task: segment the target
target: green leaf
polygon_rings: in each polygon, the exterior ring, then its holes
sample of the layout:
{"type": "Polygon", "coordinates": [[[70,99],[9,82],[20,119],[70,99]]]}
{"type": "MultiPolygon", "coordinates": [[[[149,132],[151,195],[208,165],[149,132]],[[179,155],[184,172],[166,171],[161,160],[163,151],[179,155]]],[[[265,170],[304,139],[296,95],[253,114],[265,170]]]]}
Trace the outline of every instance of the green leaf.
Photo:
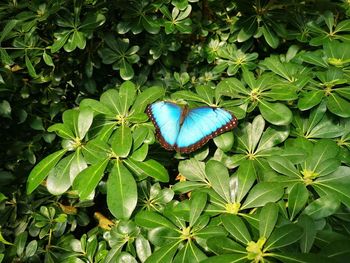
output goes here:
{"type": "Polygon", "coordinates": [[[45,50],[44,49],[43,55],[43,59],[46,64],[46,65],[50,66],[55,67],[55,66],[52,59],[50,55],[47,54],[45,50]]]}
{"type": "Polygon", "coordinates": [[[22,255],[24,251],[26,243],[28,236],[28,232],[25,231],[16,236],[15,242],[16,250],[17,255],[22,255]]]}
{"type": "Polygon", "coordinates": [[[243,26],[239,33],[238,32],[237,41],[240,42],[244,42],[254,35],[257,30],[257,27],[256,16],[252,16],[244,20],[242,24],[243,26]]]}
{"type": "Polygon", "coordinates": [[[139,126],[134,129],[132,134],[133,140],[133,150],[135,150],[139,148],[145,140],[147,137],[149,132],[149,128],[148,128],[144,126],[139,126]]]}
{"type": "Polygon", "coordinates": [[[242,209],[244,209],[263,206],[269,202],[275,202],[279,200],[282,196],[284,192],[282,187],[278,184],[273,183],[269,182],[261,182],[263,183],[259,183],[252,188],[249,193],[246,199],[241,208],[242,209]]]}
{"type": "Polygon", "coordinates": [[[171,97],[174,100],[179,99],[183,99],[189,101],[194,101],[198,102],[207,103],[206,99],[204,99],[200,96],[195,93],[194,93],[190,91],[184,90],[180,90],[182,91],[178,91],[172,94],[171,97]]]}
{"type": "Polygon", "coordinates": [[[51,154],[39,162],[33,169],[30,173],[28,177],[27,184],[27,194],[31,194],[42,182],[48,175],[50,171],[57,163],[67,151],[66,149],[62,149],[62,150],[56,152],[52,154],[51,154]]]}
{"type": "Polygon", "coordinates": [[[86,39],[83,33],[79,31],[75,30],[74,31],[72,37],[72,41],[76,47],[77,46],[80,49],[84,49],[86,45],[86,39]]]}
{"type": "MultiPolygon", "coordinates": [[[[349,250],[350,244],[349,239],[346,239],[342,237],[341,236],[340,240],[331,240],[334,242],[330,242],[326,247],[322,248],[322,252],[326,255],[327,255],[327,261],[323,261],[326,262],[333,262],[331,261],[338,262],[346,262],[349,257],[350,253],[350,248],[349,250]]],[[[336,233],[332,232],[330,232],[334,234],[336,233]]],[[[320,261],[315,261],[316,263],[320,261]]]]}
{"type": "MultiPolygon", "coordinates": [[[[2,244],[9,245],[13,245],[13,243],[6,241],[1,232],[0,233],[0,241],[2,244]]],[[[24,233],[26,233],[25,231],[24,233]]],[[[1,259],[0,261],[1,263],[1,259]]]]}
{"type": "Polygon", "coordinates": [[[264,119],[271,123],[275,125],[287,125],[292,122],[292,118],[293,116],[291,111],[286,105],[279,103],[271,103],[266,101],[260,100],[259,103],[259,109],[264,119]]]}
{"type": "Polygon", "coordinates": [[[87,162],[92,164],[102,160],[108,158],[109,154],[110,148],[107,143],[97,138],[97,139],[90,140],[86,145],[84,145],[82,150],[84,157],[85,158],[87,162]]]}
{"type": "Polygon", "coordinates": [[[131,109],[131,112],[140,113],[140,112],[144,112],[147,106],[151,103],[164,96],[165,91],[164,88],[156,86],[152,86],[154,87],[149,87],[136,97],[136,99],[131,109]]]}
{"type": "Polygon", "coordinates": [[[173,223],[163,216],[155,212],[149,211],[141,211],[136,214],[135,219],[136,224],[140,226],[149,228],[164,227],[175,230],[177,229],[173,223]]]}
{"type": "Polygon", "coordinates": [[[106,20],[106,18],[103,14],[99,13],[89,13],[89,14],[82,22],[79,28],[84,32],[85,32],[96,29],[98,27],[104,24],[106,20]]]}
{"type": "Polygon", "coordinates": [[[173,242],[164,246],[163,246],[152,254],[145,262],[146,263],[167,263],[172,262],[172,258],[173,258],[178,246],[181,241],[173,241],[173,242]]]}
{"type": "Polygon", "coordinates": [[[214,237],[210,238],[207,240],[207,244],[211,251],[215,252],[216,254],[220,254],[239,253],[245,253],[246,249],[242,246],[236,242],[227,237],[223,237],[219,236],[221,237],[214,237]]]}
{"type": "Polygon", "coordinates": [[[149,148],[148,144],[143,144],[140,148],[135,151],[134,150],[131,156],[132,159],[139,162],[143,162],[147,157],[149,148]]]}
{"type": "Polygon", "coordinates": [[[259,152],[270,149],[275,146],[279,144],[287,139],[289,135],[289,130],[288,126],[276,126],[274,127],[268,127],[264,132],[259,143],[256,151],[259,152]]]}
{"type": "Polygon", "coordinates": [[[34,256],[36,251],[37,251],[38,245],[38,244],[37,240],[33,240],[29,242],[27,246],[25,251],[25,255],[26,257],[30,257],[34,256]]]}
{"type": "Polygon", "coordinates": [[[216,98],[219,99],[222,95],[232,97],[239,94],[246,95],[246,96],[250,94],[249,93],[242,83],[242,82],[235,78],[226,78],[220,82],[219,83],[217,86],[216,91],[216,98]]]}
{"type": "Polygon", "coordinates": [[[118,115],[122,115],[122,112],[123,110],[121,105],[120,96],[117,90],[113,89],[109,89],[102,94],[100,98],[101,103],[109,109],[112,113],[113,114],[118,115]]]}
{"type": "Polygon", "coordinates": [[[316,220],[327,217],[335,213],[339,209],[340,205],[340,201],[335,197],[331,195],[326,195],[317,199],[311,203],[305,208],[303,212],[315,220],[316,220]]]}
{"type": "Polygon", "coordinates": [[[118,63],[119,65],[120,75],[123,80],[129,80],[133,78],[134,76],[134,71],[132,67],[127,61],[126,59],[120,59],[122,60],[118,63]]]}
{"type": "Polygon", "coordinates": [[[5,200],[8,199],[4,194],[0,192],[0,203],[5,200]]]}
{"type": "MultiPolygon", "coordinates": [[[[318,174],[324,173],[321,175],[325,175],[328,173],[325,173],[327,171],[326,166],[328,166],[327,162],[331,159],[336,157],[337,156],[339,152],[339,148],[335,142],[331,140],[328,139],[318,140],[317,142],[314,146],[311,157],[306,160],[306,168],[312,171],[320,173],[318,174]]],[[[340,164],[338,166],[336,162],[336,166],[335,169],[330,171],[331,172],[332,172],[338,168],[340,164]]]]}
{"type": "Polygon", "coordinates": [[[327,105],[328,110],[338,116],[345,118],[349,118],[350,116],[350,102],[344,99],[338,95],[332,92],[328,98],[327,105]]]}
{"type": "Polygon", "coordinates": [[[105,115],[113,115],[113,111],[112,111],[104,104],[103,103],[93,99],[86,98],[81,101],[79,106],[81,110],[82,109],[85,108],[89,108],[93,110],[94,112],[99,113],[105,115]]]}
{"type": "Polygon", "coordinates": [[[268,251],[287,246],[296,242],[300,239],[303,233],[302,229],[298,226],[294,224],[287,224],[275,229],[272,233],[270,237],[267,241],[264,247],[264,249],[268,251]]]}
{"type": "Polygon", "coordinates": [[[144,262],[151,254],[152,253],[150,244],[148,240],[141,235],[140,235],[136,238],[135,242],[135,246],[137,255],[141,262],[144,262]]]}
{"type": "Polygon", "coordinates": [[[303,235],[300,240],[300,248],[303,253],[309,253],[314,243],[316,237],[317,231],[316,225],[312,218],[306,215],[301,215],[298,219],[298,225],[302,227],[303,229],[303,235]]]}
{"type": "Polygon", "coordinates": [[[78,118],[78,129],[79,137],[80,139],[84,138],[90,127],[92,123],[93,119],[93,113],[90,109],[86,108],[80,110],[78,118]]]}
{"type": "Polygon", "coordinates": [[[273,203],[267,203],[262,209],[259,216],[259,230],[260,238],[263,237],[267,239],[268,239],[272,231],[274,230],[278,217],[279,208],[277,204],[273,203]]]}
{"type": "Polygon", "coordinates": [[[175,257],[173,262],[176,263],[190,262],[192,263],[203,262],[201,261],[207,258],[206,254],[199,249],[195,244],[193,241],[189,240],[183,248],[179,251],[175,257]]]}
{"type": "Polygon", "coordinates": [[[327,110],[325,101],[322,101],[318,107],[312,110],[310,116],[308,120],[308,129],[310,130],[315,128],[324,117],[327,110]]]}
{"type": "Polygon", "coordinates": [[[271,29],[269,26],[266,25],[262,27],[262,32],[265,39],[269,46],[273,48],[277,48],[279,44],[279,39],[276,35],[271,29]]]}
{"type": "Polygon", "coordinates": [[[151,159],[146,161],[140,162],[134,161],[130,159],[124,162],[130,167],[135,166],[136,166],[138,170],[139,175],[148,176],[152,177],[157,180],[161,182],[167,182],[169,181],[169,177],[168,172],[160,163],[156,161],[151,159]]]}
{"type": "MultiPolygon", "coordinates": [[[[13,65],[14,63],[13,59],[9,56],[8,52],[3,48],[0,48],[0,58],[3,64],[6,65],[13,65]]],[[[1,79],[0,83],[1,81],[3,84],[4,80],[1,78],[3,77],[0,77],[1,79]]]]}
{"type": "Polygon", "coordinates": [[[160,30],[160,22],[159,24],[157,20],[152,20],[148,17],[147,16],[143,16],[142,23],[143,26],[148,33],[153,34],[158,34],[160,30]]]}
{"type": "Polygon", "coordinates": [[[302,178],[299,172],[295,167],[293,163],[288,159],[284,157],[280,156],[274,156],[269,158],[268,157],[268,162],[271,167],[276,171],[284,175],[286,175],[292,178],[298,179],[302,179],[302,178]]]}
{"type": "Polygon", "coordinates": [[[58,195],[60,195],[67,191],[71,185],[70,174],[70,167],[75,157],[75,154],[71,154],[59,161],[57,165],[50,171],[48,176],[46,185],[48,190],[51,194],[58,195]]]}
{"type": "Polygon", "coordinates": [[[6,100],[2,100],[4,101],[1,101],[0,106],[0,116],[7,118],[11,118],[11,107],[10,103],[6,100]]]}
{"type": "Polygon", "coordinates": [[[170,243],[175,240],[180,238],[179,236],[181,235],[179,231],[174,231],[176,230],[165,227],[157,227],[150,229],[148,232],[148,239],[152,244],[156,246],[161,247],[170,243]]]}
{"type": "Polygon", "coordinates": [[[134,101],[135,100],[136,92],[135,84],[130,81],[126,81],[121,85],[119,89],[120,103],[122,111],[122,114],[125,115],[127,114],[129,108],[130,108],[134,101]]]}
{"type": "Polygon", "coordinates": [[[132,138],[131,129],[123,123],[112,136],[111,139],[111,143],[113,151],[118,157],[120,157],[124,158],[128,156],[130,152],[132,145],[132,138]]]}
{"type": "Polygon", "coordinates": [[[236,202],[241,202],[245,196],[247,194],[254,183],[256,179],[256,171],[253,162],[246,160],[241,163],[236,174],[238,179],[238,186],[236,196],[236,202]]]}
{"type": "Polygon", "coordinates": [[[259,115],[255,117],[252,123],[252,124],[247,126],[248,145],[249,152],[254,152],[264,130],[265,126],[265,121],[261,115],[259,115]]]}
{"type": "Polygon", "coordinates": [[[51,52],[54,53],[56,52],[64,46],[68,39],[71,34],[71,32],[70,30],[57,34],[55,34],[56,39],[51,47],[51,52]]]}
{"type": "Polygon", "coordinates": [[[302,263],[300,262],[307,263],[326,263],[331,262],[329,258],[323,255],[319,254],[308,254],[296,253],[284,252],[282,253],[273,253],[272,256],[277,259],[284,263],[302,263]]]}
{"type": "Polygon", "coordinates": [[[37,76],[37,74],[33,65],[31,61],[27,55],[25,55],[25,62],[28,72],[31,77],[36,78],[37,76]]]}
{"type": "Polygon", "coordinates": [[[205,167],[205,163],[197,160],[193,158],[186,160],[180,162],[178,168],[180,174],[181,174],[189,180],[192,181],[206,181],[205,167]]]}
{"type": "Polygon", "coordinates": [[[211,186],[214,190],[216,192],[227,202],[230,203],[234,201],[232,200],[231,200],[229,188],[229,175],[226,167],[220,162],[213,160],[211,160],[206,163],[205,170],[206,174],[211,186]]]}
{"type": "Polygon", "coordinates": [[[234,263],[247,262],[247,255],[245,254],[241,254],[227,254],[215,256],[213,256],[205,260],[201,261],[201,263],[234,263]]]}
{"type": "Polygon", "coordinates": [[[312,185],[321,196],[326,195],[332,195],[337,198],[346,205],[350,207],[350,168],[345,166],[340,166],[336,171],[328,175],[315,180],[312,185]]]}
{"type": "Polygon", "coordinates": [[[138,197],[137,192],[137,188],[135,180],[129,171],[120,163],[116,161],[108,177],[107,184],[107,205],[111,213],[118,219],[127,219],[130,217],[136,206],[138,197]]]}
{"type": "Polygon", "coordinates": [[[109,158],[96,162],[96,163],[83,170],[83,171],[78,174],[73,183],[73,189],[77,190],[80,198],[83,200],[88,198],[89,196],[94,190],[95,189],[102,178],[104,174],[105,169],[109,161],[109,158]]]}
{"type": "Polygon", "coordinates": [[[196,93],[204,99],[205,99],[206,103],[206,104],[210,105],[213,104],[214,92],[214,91],[210,86],[204,85],[198,85],[200,86],[196,86],[196,93]]]}
{"type": "Polygon", "coordinates": [[[126,252],[121,252],[120,256],[119,254],[116,261],[116,262],[125,263],[123,262],[128,263],[138,263],[138,261],[130,254],[126,252]]]}
{"type": "Polygon", "coordinates": [[[202,215],[199,219],[194,229],[203,228],[197,232],[196,231],[196,236],[201,239],[208,239],[208,238],[216,236],[223,237],[227,235],[227,233],[222,226],[210,226],[212,225],[205,226],[206,223],[207,225],[208,219],[207,215],[202,215]]]}
{"type": "Polygon", "coordinates": [[[11,19],[7,21],[6,20],[6,25],[4,26],[2,32],[1,30],[0,39],[0,43],[4,40],[17,24],[20,21],[15,19],[11,19]]]}
{"type": "Polygon", "coordinates": [[[320,103],[324,95],[324,92],[320,90],[313,90],[313,91],[301,93],[301,95],[298,101],[298,108],[303,111],[306,110],[310,109],[320,103]]]}
{"type": "Polygon", "coordinates": [[[292,83],[292,78],[290,75],[290,70],[282,63],[281,62],[278,56],[269,56],[271,57],[267,57],[264,61],[263,60],[260,64],[266,67],[273,72],[292,83]]]}
{"type": "Polygon", "coordinates": [[[42,118],[41,118],[37,116],[35,117],[31,120],[30,127],[34,129],[35,130],[40,131],[44,131],[45,129],[43,125],[43,123],[42,118]]]}
{"type": "Polygon", "coordinates": [[[226,230],[237,240],[243,244],[247,244],[251,241],[251,237],[247,228],[243,221],[236,215],[230,214],[226,214],[228,215],[222,215],[221,218],[223,224],[226,230]]]}
{"type": "Polygon", "coordinates": [[[295,184],[294,184],[289,193],[288,200],[288,209],[290,217],[290,220],[293,220],[302,209],[304,208],[309,197],[309,193],[304,183],[297,183],[295,184]]]}
{"type": "Polygon", "coordinates": [[[196,192],[191,195],[190,204],[190,213],[189,226],[191,227],[195,225],[199,217],[203,211],[207,203],[207,194],[205,193],[200,192],[196,192]]]}
{"type": "Polygon", "coordinates": [[[230,150],[231,150],[232,146],[233,146],[234,140],[233,132],[226,132],[214,138],[214,142],[218,148],[219,148],[223,151],[226,152],[230,150]]]}

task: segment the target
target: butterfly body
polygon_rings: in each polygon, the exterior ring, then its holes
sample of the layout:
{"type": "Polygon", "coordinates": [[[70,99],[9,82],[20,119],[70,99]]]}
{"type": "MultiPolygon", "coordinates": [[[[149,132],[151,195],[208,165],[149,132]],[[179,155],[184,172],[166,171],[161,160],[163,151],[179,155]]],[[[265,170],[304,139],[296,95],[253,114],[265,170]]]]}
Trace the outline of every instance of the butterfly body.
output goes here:
{"type": "Polygon", "coordinates": [[[232,129],[237,126],[237,118],[225,110],[219,108],[209,107],[200,107],[193,109],[188,109],[188,106],[182,107],[174,103],[163,101],[159,101],[148,106],[146,112],[156,128],[156,135],[158,140],[163,147],[168,150],[175,150],[181,153],[189,153],[195,151],[209,141],[209,140],[218,135],[232,129]]]}

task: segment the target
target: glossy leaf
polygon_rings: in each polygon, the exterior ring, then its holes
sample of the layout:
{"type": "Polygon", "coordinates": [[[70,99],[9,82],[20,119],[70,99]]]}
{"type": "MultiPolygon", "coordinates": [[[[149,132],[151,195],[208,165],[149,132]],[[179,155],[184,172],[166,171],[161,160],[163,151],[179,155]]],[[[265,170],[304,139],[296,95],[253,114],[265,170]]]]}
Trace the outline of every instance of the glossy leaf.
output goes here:
{"type": "Polygon", "coordinates": [[[288,125],[292,120],[292,113],[288,107],[283,104],[279,103],[272,103],[265,101],[260,101],[259,106],[260,111],[265,120],[275,125],[288,125]]]}
{"type": "Polygon", "coordinates": [[[241,208],[244,209],[263,206],[269,202],[275,202],[279,200],[282,196],[284,192],[282,187],[280,185],[272,183],[266,182],[262,182],[253,187],[250,191],[246,199],[241,208]]]}
{"type": "Polygon", "coordinates": [[[172,261],[172,257],[173,258],[179,244],[179,241],[173,241],[173,242],[167,245],[163,246],[151,255],[145,262],[146,263],[167,263],[172,261]]]}
{"type": "Polygon", "coordinates": [[[243,244],[249,244],[247,243],[251,241],[251,238],[247,228],[242,220],[236,215],[232,215],[228,214],[229,215],[223,215],[221,218],[223,224],[226,230],[238,241],[243,244]]]}
{"type": "Polygon", "coordinates": [[[63,149],[61,150],[56,152],[52,154],[51,154],[42,160],[35,166],[29,175],[28,179],[27,188],[27,194],[29,194],[33,192],[42,182],[48,175],[50,171],[58,162],[66,152],[66,151],[67,150],[63,149]]]}
{"type": "Polygon", "coordinates": [[[191,226],[195,225],[196,222],[204,209],[206,205],[207,199],[207,195],[208,194],[199,192],[197,193],[193,193],[191,197],[190,210],[190,215],[189,226],[191,226]]]}
{"type": "Polygon", "coordinates": [[[155,212],[147,211],[142,211],[137,214],[135,218],[135,221],[138,225],[150,228],[153,228],[161,226],[172,229],[176,229],[172,222],[171,222],[167,219],[161,215],[155,212]]]}
{"type": "Polygon", "coordinates": [[[128,219],[131,215],[135,208],[137,203],[137,188],[135,180],[130,172],[120,163],[116,162],[113,167],[108,177],[107,184],[107,205],[110,211],[116,218],[121,219],[128,219]]]}
{"type": "Polygon", "coordinates": [[[278,207],[275,203],[267,203],[262,209],[259,216],[259,231],[260,237],[264,237],[264,238],[268,239],[272,231],[274,230],[278,217],[279,208],[278,207]]]}
{"type": "Polygon", "coordinates": [[[165,182],[169,181],[169,176],[167,170],[158,162],[154,160],[150,159],[142,162],[140,162],[132,160],[127,160],[126,163],[128,166],[138,174],[138,176],[148,176],[160,181],[161,182],[165,182]]]}
{"type": "Polygon", "coordinates": [[[327,217],[333,214],[339,209],[340,203],[337,199],[336,197],[325,195],[316,200],[311,203],[305,208],[304,213],[308,215],[315,220],[327,217]]]}
{"type": "Polygon", "coordinates": [[[73,183],[73,189],[77,190],[79,195],[82,200],[86,199],[94,190],[95,189],[102,178],[104,174],[105,169],[109,161],[109,158],[96,162],[96,163],[83,170],[83,171],[78,174],[73,183]]]}
{"type": "Polygon", "coordinates": [[[221,163],[217,161],[211,160],[206,164],[205,171],[208,179],[212,188],[227,202],[231,202],[230,198],[229,187],[229,175],[226,167],[221,163]]]}
{"type": "Polygon", "coordinates": [[[112,149],[117,156],[120,157],[124,158],[128,156],[132,146],[132,136],[131,129],[127,126],[125,125],[121,125],[113,135],[112,134],[111,141],[112,149]]]}
{"type": "Polygon", "coordinates": [[[269,251],[275,249],[287,246],[296,242],[300,239],[303,233],[302,229],[296,225],[292,224],[288,224],[275,229],[272,233],[270,237],[267,241],[264,247],[265,249],[269,251]]]}
{"type": "Polygon", "coordinates": [[[290,191],[288,198],[288,209],[291,221],[292,220],[293,220],[302,209],[304,208],[309,197],[309,193],[304,183],[297,183],[295,184],[294,184],[290,191]]]}
{"type": "Polygon", "coordinates": [[[298,219],[298,225],[302,227],[304,232],[303,235],[300,240],[300,246],[302,253],[306,253],[310,252],[316,237],[317,231],[316,225],[312,218],[309,217],[309,216],[303,215],[298,219]]]}

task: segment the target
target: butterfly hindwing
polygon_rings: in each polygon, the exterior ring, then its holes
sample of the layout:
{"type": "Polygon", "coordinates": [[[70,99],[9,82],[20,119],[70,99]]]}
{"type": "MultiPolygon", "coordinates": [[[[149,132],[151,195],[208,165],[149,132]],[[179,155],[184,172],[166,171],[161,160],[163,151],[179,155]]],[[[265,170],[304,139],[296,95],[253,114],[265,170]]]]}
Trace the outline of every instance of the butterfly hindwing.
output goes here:
{"type": "Polygon", "coordinates": [[[224,110],[219,108],[204,107],[201,107],[190,110],[185,118],[183,123],[180,129],[179,134],[176,141],[175,149],[180,152],[187,153],[194,151],[199,148],[206,143],[212,138],[218,135],[234,128],[237,124],[237,119],[232,115],[228,112],[224,110]]]}
{"type": "Polygon", "coordinates": [[[174,103],[159,101],[148,106],[146,113],[147,113],[156,128],[156,134],[161,145],[165,148],[169,150],[173,150],[180,130],[180,121],[182,113],[182,108],[174,103]]]}

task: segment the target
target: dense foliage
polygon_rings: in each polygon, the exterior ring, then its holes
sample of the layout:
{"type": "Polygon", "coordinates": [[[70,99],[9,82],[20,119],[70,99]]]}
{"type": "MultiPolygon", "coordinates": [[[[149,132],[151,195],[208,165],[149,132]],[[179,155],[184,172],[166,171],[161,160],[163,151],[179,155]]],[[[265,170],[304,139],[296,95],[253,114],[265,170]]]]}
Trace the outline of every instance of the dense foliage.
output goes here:
{"type": "Polygon", "coordinates": [[[279,0],[128,0],[20,1],[12,0],[0,2],[0,118],[1,122],[0,181],[0,262],[176,262],[347,262],[350,254],[350,1],[279,0]],[[238,128],[219,136],[196,152],[186,155],[164,151],[155,140],[155,129],[144,112],[148,104],[163,98],[194,107],[202,105],[217,106],[232,112],[239,120],[238,128]]]}

